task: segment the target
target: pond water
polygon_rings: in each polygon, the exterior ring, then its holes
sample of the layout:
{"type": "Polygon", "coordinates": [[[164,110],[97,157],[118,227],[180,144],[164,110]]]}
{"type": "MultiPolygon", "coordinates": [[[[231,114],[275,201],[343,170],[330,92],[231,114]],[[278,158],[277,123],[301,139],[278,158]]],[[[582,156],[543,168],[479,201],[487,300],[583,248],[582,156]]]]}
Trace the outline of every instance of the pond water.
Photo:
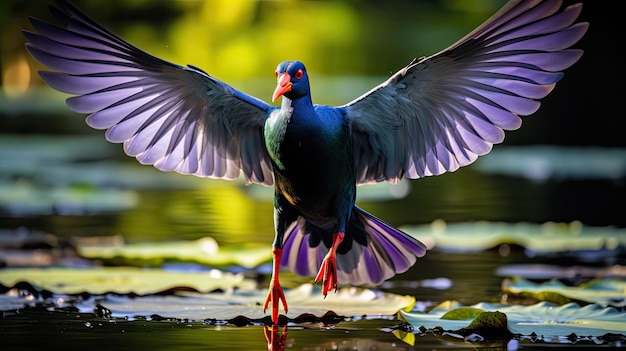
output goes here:
{"type": "MultiPolygon", "coordinates": [[[[70,350],[74,349],[109,350],[113,349],[138,350],[222,350],[230,348],[236,350],[262,350],[268,347],[263,324],[244,321],[245,326],[238,326],[233,323],[205,320],[160,319],[153,316],[123,318],[99,317],[85,311],[95,304],[93,298],[87,298],[83,301],[77,298],[77,302],[55,307],[53,303],[39,304],[35,307],[5,312],[0,321],[3,350],[70,350]]],[[[585,349],[594,350],[600,347],[613,347],[622,343],[582,340],[570,340],[565,338],[548,342],[526,338],[521,340],[500,339],[487,342],[469,343],[457,338],[427,333],[418,333],[412,346],[393,335],[394,330],[406,331],[406,325],[391,317],[377,317],[365,318],[357,317],[337,320],[325,325],[321,323],[289,323],[284,343],[286,350],[478,350],[502,350],[585,349]]],[[[521,250],[514,250],[504,257],[498,250],[491,250],[478,254],[455,254],[432,251],[410,271],[385,284],[383,290],[415,296],[420,304],[432,305],[447,300],[458,300],[466,304],[482,301],[499,301],[503,298],[500,287],[503,277],[496,275],[496,268],[513,263],[528,263],[528,259],[521,250]],[[444,277],[452,283],[449,287],[416,287],[418,281],[444,277]]],[[[142,297],[116,296],[102,299],[99,303],[106,306],[113,300],[126,299],[129,304],[142,297]]],[[[283,327],[279,327],[279,335],[284,335],[283,327]]],[[[207,311],[205,316],[210,317],[211,312],[207,311]]],[[[562,264],[576,264],[570,261],[562,264]]],[[[530,260],[539,263],[543,260],[530,260]]],[[[320,296],[320,304],[324,303],[320,296]]]]}
{"type": "MultiPolygon", "coordinates": [[[[106,143],[98,131],[77,134],[48,135],[40,134],[0,136],[0,261],[5,267],[88,267],[101,264],[103,260],[79,258],[74,250],[80,243],[166,243],[212,237],[222,247],[254,245],[270,250],[273,234],[271,189],[234,182],[204,179],[160,172],[123,155],[120,146],[106,143]]],[[[389,185],[359,187],[359,206],[396,226],[407,229],[440,220],[450,223],[517,223],[574,222],[593,227],[626,227],[626,186],[626,153],[621,149],[607,149],[541,146],[525,147],[501,146],[469,167],[450,174],[389,185]]],[[[214,320],[210,310],[198,318],[186,318],[183,312],[159,316],[163,300],[149,300],[137,295],[66,295],[38,290],[35,282],[1,288],[0,301],[21,296],[28,308],[5,308],[0,319],[1,348],[13,350],[65,349],[220,350],[257,350],[269,348],[263,319],[214,320]],[[115,311],[118,306],[127,306],[122,313],[115,311]],[[141,301],[142,310],[133,309],[141,301]],[[112,315],[103,312],[110,308],[112,315]]],[[[625,265],[624,250],[586,255],[531,255],[523,246],[500,243],[476,251],[435,247],[411,269],[376,288],[381,291],[416,297],[415,309],[425,310],[450,299],[467,306],[481,302],[507,302],[501,286],[506,277],[499,269],[518,264],[548,264],[552,267],[601,269],[625,265]]],[[[313,350],[358,350],[555,349],[610,347],[622,344],[623,340],[541,339],[499,340],[475,344],[429,332],[416,334],[412,345],[397,337],[410,327],[392,315],[289,321],[286,334],[282,326],[275,331],[274,349],[313,350]]],[[[262,288],[268,284],[268,263],[245,271],[246,276],[256,278],[262,288]]],[[[284,272],[284,285],[291,288],[311,280],[284,272]]],[[[575,285],[590,277],[573,274],[560,280],[575,285]]],[[[197,264],[182,264],[167,269],[200,269],[197,264]]],[[[186,297],[192,306],[203,295],[186,297]]],[[[468,237],[485,234],[471,230],[468,237]]],[[[319,308],[326,302],[319,296],[319,308]]]]}
{"type": "MultiPolygon", "coordinates": [[[[194,239],[210,236],[223,246],[255,243],[265,245],[269,252],[272,239],[271,190],[260,187],[246,187],[237,182],[216,181],[162,173],[121,156],[118,146],[106,144],[98,137],[41,136],[1,137],[0,166],[3,193],[0,197],[3,264],[10,268],[20,266],[59,266],[80,267],[98,263],[76,257],[73,251],[63,250],[79,240],[122,238],[126,243],[155,242],[194,239]]],[[[595,149],[578,161],[586,164],[603,157],[607,159],[593,169],[574,163],[558,164],[572,154],[583,155],[580,149],[563,148],[551,156],[551,148],[502,148],[475,165],[451,174],[403,183],[398,186],[361,187],[359,205],[391,223],[405,228],[442,219],[449,223],[482,221],[543,223],[547,221],[566,222],[578,221],[590,226],[626,226],[624,172],[626,162],[621,151],[595,149]],[[519,163],[508,166],[497,157],[518,157],[519,163]],[[598,167],[606,167],[607,172],[596,172],[598,167]]],[[[263,321],[242,320],[214,321],[209,310],[204,318],[193,319],[154,315],[126,309],[124,316],[112,309],[112,315],[92,313],[95,306],[132,305],[144,297],[131,295],[77,296],[37,294],[36,287],[27,284],[3,288],[0,298],[18,295],[33,297],[29,307],[5,310],[0,321],[1,346],[8,350],[69,349],[87,348],[94,349],[259,350],[269,348],[263,321]]],[[[573,255],[531,256],[520,246],[502,243],[478,252],[434,248],[412,268],[376,289],[416,297],[416,309],[424,309],[450,299],[468,306],[480,302],[500,302],[507,299],[501,288],[504,277],[497,269],[515,264],[548,264],[559,267],[606,267],[625,264],[624,252],[582,260],[573,255]]],[[[407,331],[408,326],[392,316],[353,317],[301,323],[291,321],[286,332],[280,327],[275,332],[279,344],[292,350],[392,350],[515,349],[594,348],[620,345],[621,341],[560,340],[500,339],[492,342],[472,343],[431,333],[417,333],[412,345],[396,337],[397,332],[407,331]]],[[[267,284],[267,265],[262,265],[249,273],[257,276],[261,286],[267,284]]],[[[287,287],[309,281],[285,273],[287,287]]],[[[586,278],[574,275],[563,280],[569,283],[578,283],[586,278]]]]}
{"type": "MultiPolygon", "coordinates": [[[[14,268],[67,267],[74,269],[127,262],[80,257],[75,250],[82,245],[109,245],[171,242],[211,237],[224,248],[252,245],[270,250],[273,237],[271,189],[163,173],[123,155],[122,147],[104,142],[101,131],[93,131],[83,123],[84,116],[68,113],[63,95],[35,87],[16,100],[0,94],[0,279],[14,268]]],[[[569,72],[535,116],[526,119],[520,131],[508,133],[506,142],[471,166],[450,174],[401,183],[397,186],[361,186],[358,205],[381,218],[405,229],[442,220],[449,224],[477,223],[496,224],[563,222],[578,226],[626,228],[626,153],[622,127],[614,112],[619,110],[621,59],[605,49],[606,38],[616,33],[617,22],[606,20],[606,5],[586,1],[582,15],[593,24],[581,44],[586,54],[569,72]],[[535,146],[512,146],[536,143],[603,145],[616,148],[535,146]],[[612,74],[598,78],[596,67],[610,67],[612,74]]],[[[515,339],[494,336],[493,340],[469,342],[443,333],[417,332],[411,342],[409,326],[393,315],[362,317],[293,320],[273,331],[278,341],[268,346],[273,333],[264,329],[264,320],[214,320],[211,308],[203,309],[202,301],[211,293],[183,295],[187,305],[164,306],[174,294],[161,292],[145,296],[130,294],[68,294],[40,289],[35,280],[0,286],[0,350],[114,350],[257,350],[266,349],[307,350],[487,350],[600,349],[624,346],[624,335],[601,339],[528,337],[515,339]],[[188,305],[198,306],[197,312],[183,310],[188,305]],[[168,314],[158,312],[170,307],[168,314]]],[[[503,281],[515,274],[534,274],[534,282],[545,282],[555,278],[568,285],[578,285],[599,276],[614,276],[624,281],[626,256],[623,246],[578,248],[579,252],[543,251],[541,236],[531,251],[520,239],[469,249],[488,232],[473,228],[453,246],[437,245],[407,271],[373,290],[415,297],[414,311],[425,311],[447,300],[470,306],[480,302],[530,304],[535,301],[515,298],[503,291],[503,281]]],[[[405,6],[388,6],[396,15],[365,17],[366,31],[377,35],[358,36],[370,50],[355,49],[340,55],[324,55],[311,60],[320,67],[337,65],[339,72],[332,72],[331,80],[316,79],[317,87],[336,87],[316,90],[316,100],[342,104],[357,96],[338,95],[365,92],[386,77],[340,77],[345,67],[335,61],[339,57],[346,63],[362,62],[363,52],[390,57],[376,59],[369,74],[388,74],[387,70],[406,64],[406,57],[432,53],[449,39],[455,40],[481,22],[483,14],[471,10],[475,23],[450,16],[445,29],[429,30],[406,26],[441,22],[441,17],[427,10],[438,2],[429,2],[421,11],[407,11],[405,6]],[[407,35],[432,39],[432,50],[423,44],[407,45],[407,35]],[[395,41],[399,48],[380,51],[395,41]]],[[[15,12],[7,22],[2,67],[24,62],[22,28],[32,28],[25,22],[28,15],[47,16],[47,1],[6,7],[15,12]]],[[[163,35],[147,34],[147,26],[164,32],[168,24],[161,17],[175,18],[181,13],[162,10],[159,4],[156,11],[120,9],[121,3],[92,12],[109,25],[142,18],[160,17],[130,29],[134,36],[159,38],[163,35]]],[[[250,269],[226,268],[257,280],[261,291],[267,286],[269,269],[267,263],[250,269]]],[[[239,82],[257,96],[268,96],[274,79],[271,75],[255,83],[239,82]]],[[[284,285],[291,289],[311,280],[283,272],[284,285]]],[[[207,265],[188,263],[166,265],[167,270],[205,270],[207,265]]],[[[324,300],[317,294],[316,307],[331,306],[333,295],[324,300]]],[[[213,72],[220,61],[229,65],[236,61],[220,59],[205,65],[213,72]]],[[[158,260],[143,260],[135,265],[160,267],[158,260]]],[[[625,292],[613,300],[624,313],[625,292]]],[[[195,36],[178,37],[197,45],[195,36]]],[[[258,25],[247,29],[259,34],[258,25]]],[[[536,240],[538,225],[531,236],[536,240]]],[[[377,13],[379,6],[368,6],[377,13]]]]}

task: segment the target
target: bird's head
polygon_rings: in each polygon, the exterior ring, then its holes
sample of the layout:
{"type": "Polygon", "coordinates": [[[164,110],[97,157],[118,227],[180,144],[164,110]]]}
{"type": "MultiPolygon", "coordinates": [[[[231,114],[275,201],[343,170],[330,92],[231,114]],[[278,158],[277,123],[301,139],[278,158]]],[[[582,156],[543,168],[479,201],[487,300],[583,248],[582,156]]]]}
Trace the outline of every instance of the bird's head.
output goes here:
{"type": "Polygon", "coordinates": [[[305,96],[309,93],[309,81],[305,66],[302,62],[296,61],[284,61],[278,65],[275,73],[277,78],[277,86],[272,97],[272,101],[276,101],[280,96],[284,96],[292,100],[305,96]]]}

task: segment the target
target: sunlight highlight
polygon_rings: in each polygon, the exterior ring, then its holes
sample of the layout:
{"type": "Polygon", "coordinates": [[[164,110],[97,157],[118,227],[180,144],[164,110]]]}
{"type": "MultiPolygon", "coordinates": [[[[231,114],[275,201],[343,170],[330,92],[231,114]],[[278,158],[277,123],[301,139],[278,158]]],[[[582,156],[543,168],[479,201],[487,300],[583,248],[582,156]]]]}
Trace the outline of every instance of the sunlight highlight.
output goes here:
{"type": "Polygon", "coordinates": [[[5,94],[10,98],[17,98],[26,92],[29,88],[31,75],[31,71],[27,61],[23,55],[18,55],[13,62],[8,63],[2,75],[2,84],[5,94]]]}

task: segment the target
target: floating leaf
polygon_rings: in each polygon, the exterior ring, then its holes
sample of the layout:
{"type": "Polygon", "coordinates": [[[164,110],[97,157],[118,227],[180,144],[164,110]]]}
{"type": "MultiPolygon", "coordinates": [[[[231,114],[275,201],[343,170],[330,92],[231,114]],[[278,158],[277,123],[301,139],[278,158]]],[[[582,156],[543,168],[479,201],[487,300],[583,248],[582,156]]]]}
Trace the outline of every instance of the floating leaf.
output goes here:
{"type": "Polygon", "coordinates": [[[190,262],[212,266],[223,267],[234,265],[250,268],[255,267],[263,263],[271,261],[271,251],[266,246],[234,247],[219,247],[216,241],[211,236],[195,240],[128,244],[119,246],[81,246],[77,248],[80,255],[85,258],[126,265],[146,265],[159,266],[167,262],[190,262]]]}
{"type": "MultiPolygon", "coordinates": [[[[78,184],[91,186],[97,188],[150,189],[192,189],[201,186],[208,186],[206,180],[198,177],[190,177],[168,172],[162,172],[153,168],[133,163],[125,164],[114,160],[116,146],[109,143],[99,135],[91,136],[71,136],[67,135],[59,136],[49,135],[21,136],[1,135],[0,140],[0,174],[9,179],[32,179],[34,184],[49,186],[38,190],[43,191],[56,188],[62,188],[78,184]]],[[[20,183],[7,185],[24,186],[20,183]]]]}
{"type": "Polygon", "coordinates": [[[513,279],[505,279],[502,285],[502,289],[507,294],[533,298],[542,301],[550,301],[559,304],[567,303],[571,300],[582,301],[589,303],[595,303],[602,306],[609,306],[622,307],[626,306],[626,281],[617,279],[597,279],[581,285],[577,287],[568,286],[556,280],[551,280],[544,283],[534,283],[521,278],[515,278],[513,279]]]}
{"type": "Polygon", "coordinates": [[[60,268],[13,268],[0,270],[0,284],[11,287],[20,282],[27,282],[34,286],[54,293],[71,294],[89,293],[98,295],[108,293],[145,295],[180,289],[191,289],[202,292],[210,292],[216,290],[226,290],[238,287],[245,287],[252,288],[256,284],[251,280],[244,280],[243,275],[222,272],[217,270],[213,270],[206,272],[175,272],[156,269],[146,269],[130,267],[100,267],[80,269],[60,268]]]}
{"type": "MultiPolygon", "coordinates": [[[[123,317],[159,315],[170,318],[201,320],[208,318],[227,320],[239,316],[244,316],[250,319],[260,319],[265,317],[262,306],[268,291],[264,288],[258,289],[254,281],[245,279],[241,276],[214,270],[204,273],[181,273],[150,269],[125,268],[69,269],[50,268],[52,269],[7,269],[0,271],[0,283],[10,289],[22,281],[55,294],[75,294],[88,293],[94,295],[104,295],[96,302],[111,310],[112,317],[123,317]],[[139,294],[142,298],[128,298],[127,294],[139,294]],[[213,293],[202,293],[190,292],[190,288],[197,291],[213,293]],[[173,291],[177,293],[164,295],[160,293],[173,291]]],[[[285,290],[286,299],[289,303],[289,317],[293,318],[307,313],[322,316],[330,310],[341,316],[392,316],[402,309],[410,310],[416,301],[413,297],[381,292],[368,289],[351,287],[339,289],[337,293],[323,297],[319,286],[304,284],[296,288],[285,290]]],[[[91,299],[85,302],[80,302],[78,306],[82,312],[93,312],[95,301],[91,299]]],[[[6,301],[0,296],[0,306],[17,309],[15,299],[6,301]]],[[[33,299],[24,299],[24,305],[31,304],[33,299]]]]}
{"type": "Polygon", "coordinates": [[[89,160],[99,158],[112,157],[115,147],[108,143],[100,135],[76,135],[72,136],[66,135],[59,136],[49,135],[17,135],[3,134],[0,138],[0,160],[5,161],[0,163],[0,172],[12,172],[18,170],[30,172],[41,171],[41,164],[53,164],[72,160],[79,161],[89,160]]]}
{"type": "MultiPolygon", "coordinates": [[[[113,312],[113,316],[149,316],[155,313],[164,316],[197,320],[212,318],[220,320],[225,320],[240,316],[244,316],[250,319],[260,319],[266,316],[262,307],[267,293],[267,289],[242,289],[221,293],[204,294],[186,293],[173,296],[148,296],[137,299],[129,300],[121,297],[109,296],[102,303],[113,312]]],[[[288,318],[294,318],[306,314],[312,314],[319,317],[331,311],[340,316],[390,316],[412,305],[415,301],[413,297],[379,292],[362,288],[342,288],[336,293],[323,298],[320,288],[311,284],[305,284],[292,289],[285,289],[285,295],[289,305],[288,318]]]]}
{"type": "Polygon", "coordinates": [[[626,278],[626,266],[616,265],[608,267],[563,266],[543,264],[512,264],[499,267],[496,270],[496,275],[504,277],[521,277],[529,279],[566,279],[570,280],[577,279],[584,279],[606,277],[617,277],[626,278]]]}
{"type": "MultiPolygon", "coordinates": [[[[561,306],[556,306],[545,301],[531,306],[511,305],[481,303],[469,307],[490,312],[498,312],[506,315],[508,330],[512,333],[526,336],[534,334],[546,336],[567,336],[573,333],[580,336],[601,336],[608,333],[625,334],[626,326],[626,313],[617,311],[614,307],[603,308],[594,304],[581,307],[577,304],[571,303],[561,306]]],[[[442,319],[442,316],[458,308],[468,308],[449,303],[445,306],[439,306],[428,313],[420,312],[400,312],[402,318],[414,326],[419,333],[419,328],[432,329],[439,327],[445,331],[456,332],[466,329],[476,323],[484,325],[485,320],[479,322],[475,319],[459,320],[442,319]]],[[[486,315],[487,321],[499,320],[495,315],[486,315]]]]}
{"type": "Polygon", "coordinates": [[[477,252],[496,247],[502,244],[513,244],[525,247],[529,255],[547,255],[557,253],[570,253],[587,255],[591,258],[602,255],[605,250],[615,255],[626,246],[626,229],[620,229],[612,227],[596,227],[584,226],[580,222],[564,223],[547,222],[541,225],[520,222],[515,224],[492,222],[480,222],[454,223],[448,224],[443,221],[439,220],[429,225],[423,225],[404,227],[403,230],[424,242],[440,250],[454,252],[477,252]]]}
{"type": "Polygon", "coordinates": [[[470,307],[463,307],[459,308],[456,308],[445,313],[440,319],[457,320],[464,320],[473,319],[485,311],[484,310],[470,307]]]}
{"type": "Polygon", "coordinates": [[[626,173],[626,150],[594,147],[563,147],[543,145],[533,145],[535,146],[512,147],[501,147],[478,160],[475,165],[475,169],[487,173],[499,174],[522,177],[537,181],[544,181],[550,179],[560,180],[573,179],[577,180],[586,179],[622,179],[626,173]]]}
{"type": "Polygon", "coordinates": [[[138,202],[138,196],[134,191],[114,189],[98,189],[86,186],[62,186],[51,189],[44,189],[26,182],[15,184],[0,184],[0,212],[9,213],[15,215],[34,215],[56,213],[64,215],[80,215],[127,210],[133,208],[138,202]]]}

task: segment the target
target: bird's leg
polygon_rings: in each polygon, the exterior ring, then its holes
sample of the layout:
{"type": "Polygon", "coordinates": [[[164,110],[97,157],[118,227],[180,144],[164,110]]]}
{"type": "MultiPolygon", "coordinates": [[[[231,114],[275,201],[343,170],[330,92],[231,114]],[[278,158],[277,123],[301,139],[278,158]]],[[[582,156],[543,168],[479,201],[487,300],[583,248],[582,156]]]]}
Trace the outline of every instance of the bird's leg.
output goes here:
{"type": "Polygon", "coordinates": [[[271,302],[271,319],[274,324],[278,324],[279,310],[279,303],[281,301],[285,312],[287,314],[288,308],[285,296],[279,281],[279,273],[282,254],[282,248],[274,246],[272,251],[273,257],[273,271],[269,286],[269,290],[265,301],[263,311],[265,312],[270,302],[271,302]]]}
{"type": "Polygon", "coordinates": [[[332,245],[327,254],[323,260],[319,271],[315,279],[315,282],[320,282],[318,281],[323,280],[322,287],[322,293],[325,298],[328,292],[334,289],[336,292],[338,283],[337,276],[336,253],[337,248],[341,243],[345,235],[341,232],[337,232],[333,234],[333,240],[332,245]]]}

